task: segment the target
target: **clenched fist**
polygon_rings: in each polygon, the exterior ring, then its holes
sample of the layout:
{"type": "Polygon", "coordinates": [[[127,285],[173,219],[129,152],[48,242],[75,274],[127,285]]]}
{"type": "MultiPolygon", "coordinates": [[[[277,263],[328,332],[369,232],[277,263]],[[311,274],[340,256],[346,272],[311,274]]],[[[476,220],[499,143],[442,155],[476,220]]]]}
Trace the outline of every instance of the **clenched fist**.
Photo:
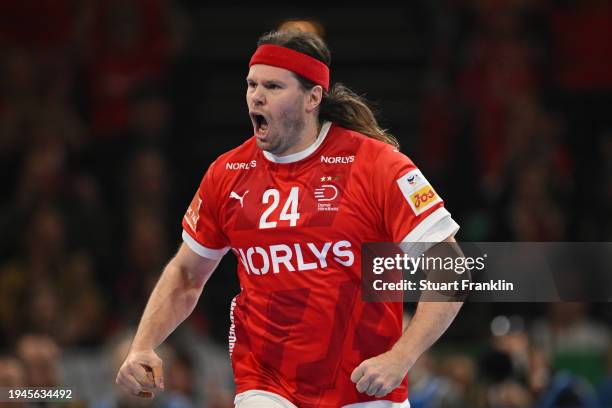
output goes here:
{"type": "Polygon", "coordinates": [[[410,365],[402,361],[402,358],[392,350],[387,352],[363,361],[359,366],[354,369],[351,375],[351,381],[356,383],[356,389],[362,393],[379,398],[386,395],[399,386],[409,370],[410,365]]]}
{"type": "Polygon", "coordinates": [[[134,351],[129,353],[119,371],[115,382],[132,395],[147,398],[154,398],[153,390],[157,388],[163,391],[164,387],[162,361],[153,350],[147,350],[143,351],[134,351]]]}

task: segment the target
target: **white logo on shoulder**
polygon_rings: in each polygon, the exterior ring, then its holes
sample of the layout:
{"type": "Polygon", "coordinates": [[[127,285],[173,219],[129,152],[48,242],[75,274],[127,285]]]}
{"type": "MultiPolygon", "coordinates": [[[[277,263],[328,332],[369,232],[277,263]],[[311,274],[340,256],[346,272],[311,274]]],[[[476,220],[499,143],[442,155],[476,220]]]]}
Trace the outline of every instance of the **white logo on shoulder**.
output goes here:
{"type": "Polygon", "coordinates": [[[420,170],[415,169],[396,180],[396,181],[402,193],[409,204],[415,215],[419,215],[433,206],[442,201],[440,197],[423,175],[420,170]]]}
{"type": "Polygon", "coordinates": [[[348,164],[353,162],[356,156],[352,155],[350,156],[321,156],[321,161],[322,163],[333,164],[348,164]]]}
{"type": "Polygon", "coordinates": [[[249,162],[230,162],[226,163],[225,169],[228,170],[248,170],[256,167],[256,160],[253,160],[249,162]]]}
{"type": "Polygon", "coordinates": [[[246,195],[249,191],[250,190],[246,190],[244,194],[241,196],[237,194],[237,193],[233,191],[231,192],[229,197],[232,198],[239,200],[241,206],[243,209],[243,200],[246,195]]]}

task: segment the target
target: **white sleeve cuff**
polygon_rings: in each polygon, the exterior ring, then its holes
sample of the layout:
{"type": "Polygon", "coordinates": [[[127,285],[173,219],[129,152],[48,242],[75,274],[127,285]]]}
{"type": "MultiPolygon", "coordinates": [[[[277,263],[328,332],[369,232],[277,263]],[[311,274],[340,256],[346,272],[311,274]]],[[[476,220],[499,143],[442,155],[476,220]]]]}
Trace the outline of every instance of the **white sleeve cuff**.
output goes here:
{"type": "Polygon", "coordinates": [[[453,220],[449,213],[449,215],[437,221],[433,227],[429,229],[421,239],[422,242],[434,242],[436,243],[441,242],[447,238],[456,234],[460,228],[458,224],[453,220]]]}
{"type": "Polygon", "coordinates": [[[402,241],[403,245],[400,245],[403,251],[412,256],[417,256],[423,253],[436,244],[443,241],[447,238],[456,234],[460,227],[451,217],[450,214],[444,207],[440,207],[419,223],[402,241]]]}
{"type": "Polygon", "coordinates": [[[220,260],[228,251],[230,247],[226,247],[221,249],[214,249],[208,248],[202,245],[193,238],[187,231],[183,230],[182,235],[183,240],[190,249],[202,257],[209,259],[216,260],[220,260]]]}
{"type": "Polygon", "coordinates": [[[409,233],[402,240],[402,242],[434,242],[438,243],[457,232],[459,228],[458,224],[452,219],[449,212],[444,207],[440,207],[423,220],[409,233]]]}

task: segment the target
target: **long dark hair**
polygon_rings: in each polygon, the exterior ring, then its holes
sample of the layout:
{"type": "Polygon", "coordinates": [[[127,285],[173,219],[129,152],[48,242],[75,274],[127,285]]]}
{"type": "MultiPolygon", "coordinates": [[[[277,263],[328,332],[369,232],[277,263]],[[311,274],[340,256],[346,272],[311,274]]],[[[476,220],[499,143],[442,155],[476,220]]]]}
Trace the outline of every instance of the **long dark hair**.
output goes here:
{"type": "MultiPolygon", "coordinates": [[[[335,83],[328,92],[324,91],[319,112],[319,120],[324,121],[331,121],[345,128],[356,131],[399,148],[399,143],[395,137],[380,127],[372,110],[366,100],[341,83],[335,83]]],[[[273,31],[265,34],[259,38],[257,45],[269,44],[281,46],[306,54],[324,63],[329,67],[331,62],[331,54],[327,46],[321,38],[313,34],[295,30],[273,31]]],[[[305,91],[312,88],[317,84],[294,73],[305,91]]]]}

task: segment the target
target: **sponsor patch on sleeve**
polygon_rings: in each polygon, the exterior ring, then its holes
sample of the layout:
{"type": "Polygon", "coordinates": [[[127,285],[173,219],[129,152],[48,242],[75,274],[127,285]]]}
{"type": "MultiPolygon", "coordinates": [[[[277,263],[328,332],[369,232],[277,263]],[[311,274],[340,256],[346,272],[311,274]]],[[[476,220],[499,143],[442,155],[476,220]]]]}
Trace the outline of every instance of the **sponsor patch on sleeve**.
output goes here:
{"type": "Polygon", "coordinates": [[[416,169],[397,179],[397,183],[405,198],[416,215],[419,215],[441,201],[441,199],[423,175],[420,170],[416,169]]]}
{"type": "Polygon", "coordinates": [[[196,193],[190,204],[190,205],[186,212],[184,217],[186,222],[192,229],[195,233],[199,217],[199,213],[202,202],[198,192],[196,193]]]}

